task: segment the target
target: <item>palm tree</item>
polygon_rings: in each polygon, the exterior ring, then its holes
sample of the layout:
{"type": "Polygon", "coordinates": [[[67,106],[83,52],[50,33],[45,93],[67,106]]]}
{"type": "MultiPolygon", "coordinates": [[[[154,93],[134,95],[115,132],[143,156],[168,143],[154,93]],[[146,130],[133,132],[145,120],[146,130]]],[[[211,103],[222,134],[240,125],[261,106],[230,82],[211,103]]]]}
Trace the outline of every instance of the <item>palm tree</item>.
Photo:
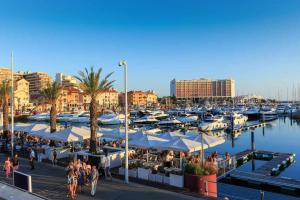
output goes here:
{"type": "Polygon", "coordinates": [[[90,127],[91,132],[90,141],[90,152],[95,154],[96,150],[96,136],[97,120],[98,112],[97,107],[97,103],[96,99],[99,93],[100,93],[111,88],[114,81],[110,81],[109,79],[110,77],[113,73],[112,72],[107,75],[102,79],[101,80],[101,76],[102,68],[101,68],[97,71],[96,72],[92,66],[89,71],[86,67],[84,71],[80,71],[78,72],[78,76],[74,76],[80,81],[80,85],[81,89],[85,92],[85,94],[89,95],[91,99],[89,107],[90,115],[90,127]]]}
{"type": "Polygon", "coordinates": [[[2,103],[3,115],[3,132],[6,136],[9,130],[8,123],[9,125],[9,116],[8,110],[9,104],[9,100],[11,89],[11,88],[8,81],[3,81],[3,82],[0,87],[0,95],[2,103]]]}
{"type": "Polygon", "coordinates": [[[61,94],[61,91],[62,89],[59,83],[55,81],[53,82],[48,84],[48,85],[43,91],[44,97],[47,102],[47,103],[51,104],[50,117],[50,132],[52,133],[56,131],[56,124],[57,106],[57,102],[61,94]]]}

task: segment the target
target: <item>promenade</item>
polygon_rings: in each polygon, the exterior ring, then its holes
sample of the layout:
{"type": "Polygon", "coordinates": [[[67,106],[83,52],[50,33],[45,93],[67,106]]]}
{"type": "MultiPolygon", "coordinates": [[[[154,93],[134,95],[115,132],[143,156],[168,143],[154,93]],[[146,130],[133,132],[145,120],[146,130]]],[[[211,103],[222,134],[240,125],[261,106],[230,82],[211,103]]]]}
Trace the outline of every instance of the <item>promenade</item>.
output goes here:
{"type": "MultiPolygon", "coordinates": [[[[90,197],[90,188],[86,187],[84,194],[79,194],[77,199],[82,200],[90,200],[94,199],[105,200],[157,200],[161,199],[184,200],[192,200],[201,199],[194,197],[155,188],[134,183],[124,184],[123,181],[117,179],[113,179],[113,181],[102,181],[98,182],[97,192],[95,197],[90,197]]],[[[67,182],[65,170],[61,167],[54,167],[50,164],[42,163],[36,163],[36,170],[29,170],[28,160],[20,158],[20,167],[19,171],[26,173],[32,176],[32,184],[33,192],[41,196],[45,197],[49,199],[62,200],[71,199],[67,197],[66,181],[67,182]]],[[[7,180],[4,176],[3,171],[0,175],[0,180],[2,181],[11,182],[11,179],[7,180]]],[[[4,155],[0,155],[1,164],[4,160],[4,155]]],[[[0,187],[0,197],[2,192],[0,187]]]]}

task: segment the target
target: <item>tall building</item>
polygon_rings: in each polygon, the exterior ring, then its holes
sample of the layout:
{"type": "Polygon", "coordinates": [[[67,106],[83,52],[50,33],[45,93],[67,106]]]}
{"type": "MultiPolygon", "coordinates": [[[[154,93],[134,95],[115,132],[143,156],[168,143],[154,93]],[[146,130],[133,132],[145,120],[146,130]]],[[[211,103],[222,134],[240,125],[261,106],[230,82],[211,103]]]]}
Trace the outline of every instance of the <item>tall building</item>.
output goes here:
{"type": "Polygon", "coordinates": [[[194,80],[177,80],[173,79],[170,83],[170,95],[174,97],[176,97],[176,99],[192,99],[215,98],[231,98],[235,96],[235,81],[231,79],[217,80],[200,79],[194,80]]]}
{"type": "Polygon", "coordinates": [[[35,96],[40,96],[42,90],[47,87],[51,80],[50,75],[49,77],[48,73],[42,72],[36,72],[32,73],[26,72],[28,73],[24,73],[24,77],[29,83],[29,89],[30,97],[31,99],[37,97],[35,96]]]}
{"type": "Polygon", "coordinates": [[[0,83],[1,83],[5,80],[10,80],[11,78],[11,69],[9,68],[0,68],[0,83]]]}
{"type": "Polygon", "coordinates": [[[56,76],[56,80],[60,85],[61,83],[62,87],[66,88],[67,86],[67,88],[72,87],[78,87],[78,82],[76,78],[72,76],[68,76],[63,74],[64,73],[57,73],[56,76]]]}

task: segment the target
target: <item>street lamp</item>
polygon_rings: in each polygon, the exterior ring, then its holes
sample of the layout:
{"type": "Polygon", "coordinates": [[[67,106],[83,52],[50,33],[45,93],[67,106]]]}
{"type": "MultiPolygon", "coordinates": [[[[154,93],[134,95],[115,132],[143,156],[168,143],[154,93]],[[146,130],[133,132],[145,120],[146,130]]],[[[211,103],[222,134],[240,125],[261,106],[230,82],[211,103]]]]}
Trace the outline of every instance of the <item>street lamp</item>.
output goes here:
{"type": "Polygon", "coordinates": [[[128,176],[128,123],[127,114],[128,110],[127,99],[127,61],[123,60],[122,59],[119,63],[120,68],[121,67],[124,67],[124,86],[125,110],[125,183],[129,183],[128,176]]]}

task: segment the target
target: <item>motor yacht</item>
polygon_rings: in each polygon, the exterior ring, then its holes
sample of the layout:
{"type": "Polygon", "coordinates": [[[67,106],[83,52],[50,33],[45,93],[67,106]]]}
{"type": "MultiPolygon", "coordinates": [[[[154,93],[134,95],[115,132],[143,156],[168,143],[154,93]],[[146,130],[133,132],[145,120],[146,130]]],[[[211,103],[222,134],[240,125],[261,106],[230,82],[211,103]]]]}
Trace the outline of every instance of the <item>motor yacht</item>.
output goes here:
{"type": "Polygon", "coordinates": [[[218,115],[216,116],[210,115],[206,115],[203,120],[199,123],[199,126],[200,130],[204,131],[208,131],[223,130],[227,128],[228,127],[227,123],[224,122],[224,120],[223,116],[218,115]]]}

